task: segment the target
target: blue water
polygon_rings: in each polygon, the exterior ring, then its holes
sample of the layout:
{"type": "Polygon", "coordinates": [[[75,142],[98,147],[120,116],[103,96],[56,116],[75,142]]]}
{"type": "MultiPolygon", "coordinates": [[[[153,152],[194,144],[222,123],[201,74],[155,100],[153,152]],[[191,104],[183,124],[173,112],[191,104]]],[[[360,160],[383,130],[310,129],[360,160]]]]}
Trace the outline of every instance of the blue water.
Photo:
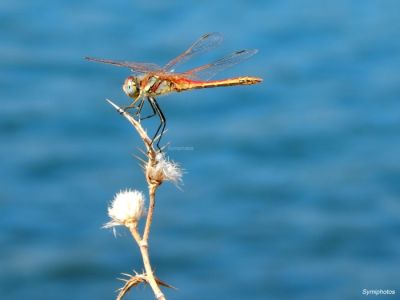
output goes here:
{"type": "MultiPolygon", "coordinates": [[[[164,140],[174,147],[187,147],[193,151],[170,151],[169,156],[185,168],[183,193],[168,183],[160,188],[150,243],[151,256],[157,276],[180,289],[166,291],[167,299],[252,299],[363,299],[362,289],[393,289],[400,293],[399,275],[400,255],[400,23],[398,1],[260,1],[48,1],[4,1],[0,1],[0,229],[0,299],[76,299],[113,299],[122,283],[115,279],[123,272],[142,271],[140,256],[129,234],[122,229],[118,238],[100,227],[107,221],[106,208],[116,191],[128,187],[146,191],[145,181],[136,160],[141,142],[130,126],[104,100],[109,97],[121,105],[130,104],[120,87],[129,70],[84,61],[81,57],[88,56],[165,63],[185,49],[202,33],[218,31],[226,37],[223,46],[186,67],[191,67],[244,48],[257,48],[261,51],[254,58],[219,76],[251,75],[264,77],[262,85],[193,91],[161,98],[160,103],[168,119],[168,131],[164,140]]],[[[154,299],[149,287],[133,290],[125,299],[154,299]]],[[[149,121],[149,131],[154,130],[154,123],[149,121]]]]}

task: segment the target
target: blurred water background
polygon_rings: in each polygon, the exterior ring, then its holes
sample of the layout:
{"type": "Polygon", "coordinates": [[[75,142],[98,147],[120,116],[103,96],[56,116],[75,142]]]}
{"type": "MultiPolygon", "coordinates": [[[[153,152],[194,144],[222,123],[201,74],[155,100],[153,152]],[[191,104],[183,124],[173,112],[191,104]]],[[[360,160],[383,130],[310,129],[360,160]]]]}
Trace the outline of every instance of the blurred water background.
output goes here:
{"type": "MultiPolygon", "coordinates": [[[[115,192],[126,187],[146,190],[144,179],[134,155],[138,155],[141,142],[131,127],[104,100],[109,97],[122,106],[130,102],[120,87],[130,70],[83,61],[84,56],[151,62],[162,64],[180,53],[202,34],[217,31],[224,35],[224,44],[218,49],[188,64],[187,68],[216,59],[234,50],[257,48],[261,51],[250,60],[216,78],[240,75],[262,76],[264,81],[262,85],[203,90],[167,96],[159,100],[169,121],[165,141],[171,142],[169,156],[185,168],[183,193],[170,184],[161,186],[151,237],[150,251],[156,272],[160,278],[178,287],[179,291],[165,291],[169,299],[361,299],[363,289],[396,289],[399,294],[400,234],[400,38],[399,1],[260,1],[93,1],[4,1],[0,3],[0,213],[0,299],[97,299],[113,299],[121,283],[115,279],[122,272],[142,271],[140,256],[129,234],[122,229],[118,238],[100,227],[107,221],[106,209],[115,192]]],[[[131,292],[126,299],[153,299],[150,288],[140,288],[131,292]]]]}

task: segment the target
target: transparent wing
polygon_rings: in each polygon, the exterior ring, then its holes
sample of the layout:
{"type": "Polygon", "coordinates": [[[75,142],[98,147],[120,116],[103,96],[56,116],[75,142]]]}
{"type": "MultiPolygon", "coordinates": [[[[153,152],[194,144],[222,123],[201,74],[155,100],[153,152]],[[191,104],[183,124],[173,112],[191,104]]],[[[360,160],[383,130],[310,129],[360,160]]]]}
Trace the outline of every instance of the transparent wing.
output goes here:
{"type": "Polygon", "coordinates": [[[193,57],[200,54],[205,53],[218,46],[222,42],[223,38],[220,33],[208,33],[199,38],[192,46],[180,55],[166,64],[164,67],[164,71],[173,72],[176,67],[177,66],[187,61],[193,57]]]}
{"type": "Polygon", "coordinates": [[[89,57],[85,57],[86,60],[102,63],[115,65],[117,66],[130,68],[134,73],[145,73],[159,71],[163,69],[159,66],[155,64],[149,63],[141,63],[125,61],[112,60],[95,58],[89,57]]]}
{"type": "Polygon", "coordinates": [[[209,80],[214,76],[221,71],[231,67],[244,61],[256,54],[259,51],[255,49],[251,49],[249,50],[242,50],[234,52],[212,63],[198,67],[182,73],[183,74],[188,77],[195,78],[199,78],[205,80],[209,80]]]}

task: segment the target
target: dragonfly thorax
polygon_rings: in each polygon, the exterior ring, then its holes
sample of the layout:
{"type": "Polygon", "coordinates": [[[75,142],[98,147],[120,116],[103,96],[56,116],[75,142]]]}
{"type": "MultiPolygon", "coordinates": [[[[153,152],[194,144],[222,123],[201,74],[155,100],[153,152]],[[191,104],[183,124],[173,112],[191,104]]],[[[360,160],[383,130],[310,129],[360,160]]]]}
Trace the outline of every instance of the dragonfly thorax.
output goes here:
{"type": "Polygon", "coordinates": [[[136,77],[132,76],[129,76],[125,81],[122,87],[124,92],[130,97],[135,99],[136,98],[138,97],[140,92],[139,88],[139,84],[136,77]]]}

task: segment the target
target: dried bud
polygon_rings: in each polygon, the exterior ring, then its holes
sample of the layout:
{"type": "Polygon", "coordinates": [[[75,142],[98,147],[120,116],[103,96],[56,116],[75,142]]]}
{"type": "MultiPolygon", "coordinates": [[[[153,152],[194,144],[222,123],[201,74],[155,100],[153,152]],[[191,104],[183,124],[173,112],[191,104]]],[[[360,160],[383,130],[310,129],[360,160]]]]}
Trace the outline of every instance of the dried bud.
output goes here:
{"type": "Polygon", "coordinates": [[[170,161],[163,153],[158,153],[156,157],[156,165],[152,166],[148,164],[146,167],[148,176],[151,180],[161,183],[164,181],[170,181],[176,184],[182,183],[182,170],[179,165],[174,162],[170,161]]]}
{"type": "Polygon", "coordinates": [[[138,222],[144,212],[144,202],[145,197],[141,192],[134,190],[126,189],[128,190],[121,191],[117,193],[108,208],[108,214],[111,219],[111,221],[105,224],[103,228],[107,228],[124,225],[128,227],[138,222]]]}

